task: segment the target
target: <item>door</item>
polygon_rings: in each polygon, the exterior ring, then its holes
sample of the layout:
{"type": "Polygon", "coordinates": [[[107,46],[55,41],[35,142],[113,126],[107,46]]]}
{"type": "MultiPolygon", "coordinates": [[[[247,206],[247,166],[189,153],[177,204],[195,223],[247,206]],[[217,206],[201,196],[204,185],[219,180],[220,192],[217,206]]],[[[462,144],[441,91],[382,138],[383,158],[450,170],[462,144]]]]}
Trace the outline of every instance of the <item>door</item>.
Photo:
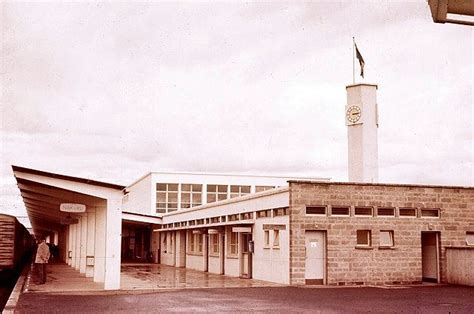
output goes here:
{"type": "Polygon", "coordinates": [[[248,233],[242,233],[242,242],[241,240],[242,245],[241,250],[242,254],[241,265],[241,276],[244,278],[252,278],[252,253],[249,248],[249,246],[252,240],[252,234],[248,233]]]}
{"type": "Polygon", "coordinates": [[[323,285],[325,282],[326,256],[326,237],[324,231],[305,231],[305,249],[306,253],[305,264],[305,283],[309,285],[323,285]]]}
{"type": "Polygon", "coordinates": [[[422,252],[422,280],[430,282],[439,282],[439,232],[422,232],[421,236],[422,252]]]}
{"type": "Polygon", "coordinates": [[[225,274],[225,235],[224,233],[219,235],[220,239],[219,245],[220,245],[219,253],[220,259],[220,273],[221,275],[225,274]]]}

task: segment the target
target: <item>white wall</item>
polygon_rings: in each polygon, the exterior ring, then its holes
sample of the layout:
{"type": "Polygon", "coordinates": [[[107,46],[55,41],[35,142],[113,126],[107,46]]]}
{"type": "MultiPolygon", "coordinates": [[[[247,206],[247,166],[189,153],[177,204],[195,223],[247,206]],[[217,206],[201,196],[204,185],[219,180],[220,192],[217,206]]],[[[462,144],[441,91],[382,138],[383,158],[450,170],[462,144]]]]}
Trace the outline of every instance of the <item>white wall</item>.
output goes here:
{"type": "Polygon", "coordinates": [[[208,265],[208,271],[209,273],[220,274],[220,257],[218,256],[209,256],[208,265]]]}
{"type": "Polygon", "coordinates": [[[155,190],[151,180],[152,178],[151,173],[138,181],[132,185],[126,188],[126,190],[128,193],[123,200],[122,210],[126,212],[130,212],[148,215],[152,215],[156,214],[155,206],[153,204],[155,198],[154,194],[155,190]]]}
{"type": "Polygon", "coordinates": [[[161,235],[161,247],[160,245],[161,251],[160,249],[161,255],[161,264],[172,266],[176,265],[175,264],[175,249],[176,249],[174,240],[173,235],[174,232],[162,232],[161,235]]]}
{"type": "Polygon", "coordinates": [[[204,256],[202,255],[187,254],[186,257],[186,268],[192,269],[200,271],[204,271],[204,256]]]}
{"type": "Polygon", "coordinates": [[[253,228],[253,238],[255,245],[255,250],[253,258],[253,278],[256,279],[285,284],[290,284],[289,271],[289,216],[279,216],[272,218],[257,218],[253,228]],[[269,231],[270,239],[270,246],[265,249],[264,242],[264,234],[263,225],[266,224],[271,224],[285,225],[285,230],[279,230],[279,242],[280,244],[279,248],[273,248],[273,230],[269,231]]]}

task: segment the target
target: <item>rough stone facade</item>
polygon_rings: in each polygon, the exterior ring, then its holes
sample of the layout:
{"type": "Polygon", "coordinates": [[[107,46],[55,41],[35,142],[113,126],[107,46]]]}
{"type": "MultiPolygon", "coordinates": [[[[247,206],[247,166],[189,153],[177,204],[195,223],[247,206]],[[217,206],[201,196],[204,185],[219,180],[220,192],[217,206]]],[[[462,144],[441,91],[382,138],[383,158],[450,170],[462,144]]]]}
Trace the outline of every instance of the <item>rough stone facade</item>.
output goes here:
{"type": "Polygon", "coordinates": [[[290,280],[293,285],[305,285],[305,230],[320,230],[326,232],[326,285],[369,285],[418,283],[422,281],[422,253],[421,232],[439,232],[439,278],[441,282],[446,282],[446,247],[466,247],[466,231],[474,232],[474,189],[470,187],[451,187],[375,184],[306,182],[300,181],[290,181],[290,280]],[[379,247],[381,230],[393,230],[394,246],[389,248],[379,247]],[[357,230],[371,230],[371,245],[364,248],[357,246],[357,230]],[[336,206],[350,206],[350,215],[346,217],[331,216],[331,208],[336,206]],[[306,206],[327,206],[327,215],[306,215],[306,206]],[[354,216],[354,208],[363,206],[373,208],[373,217],[354,216]],[[377,217],[378,207],[394,208],[394,217],[377,217]],[[416,217],[399,217],[399,208],[409,208],[416,209],[416,217]],[[421,217],[421,209],[439,209],[439,217],[421,217]]]}

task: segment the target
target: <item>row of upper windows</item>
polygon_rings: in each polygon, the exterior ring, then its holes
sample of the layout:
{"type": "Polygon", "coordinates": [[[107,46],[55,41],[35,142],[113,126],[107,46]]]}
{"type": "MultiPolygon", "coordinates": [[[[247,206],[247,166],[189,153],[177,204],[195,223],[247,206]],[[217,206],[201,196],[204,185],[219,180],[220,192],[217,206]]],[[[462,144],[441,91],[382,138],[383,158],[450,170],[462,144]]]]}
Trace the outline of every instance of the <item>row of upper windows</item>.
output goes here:
{"type": "MultiPolygon", "coordinates": [[[[156,213],[165,213],[187,208],[195,207],[203,204],[203,184],[187,184],[165,183],[156,183],[156,213]],[[180,199],[179,201],[178,195],[180,195],[180,199]]],[[[251,186],[233,185],[206,185],[206,191],[205,189],[207,203],[210,203],[250,194],[251,190],[251,186]]],[[[260,192],[274,188],[274,186],[255,186],[255,192],[260,192]]]]}
{"type": "Polygon", "coordinates": [[[306,206],[305,211],[306,215],[327,216],[350,216],[373,217],[375,213],[377,217],[401,217],[414,218],[418,217],[431,218],[440,218],[440,209],[436,208],[420,208],[398,207],[386,207],[348,206],[306,206]]]}

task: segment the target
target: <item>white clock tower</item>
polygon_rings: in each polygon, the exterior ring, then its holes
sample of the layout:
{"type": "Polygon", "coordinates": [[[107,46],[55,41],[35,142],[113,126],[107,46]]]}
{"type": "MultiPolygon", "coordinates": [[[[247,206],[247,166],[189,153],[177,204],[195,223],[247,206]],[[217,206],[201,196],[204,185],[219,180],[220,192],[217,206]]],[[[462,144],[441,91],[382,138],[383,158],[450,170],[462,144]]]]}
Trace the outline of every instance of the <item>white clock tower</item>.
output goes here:
{"type": "Polygon", "coordinates": [[[378,146],[377,139],[378,117],[376,97],[377,85],[367,84],[346,85],[347,97],[347,104],[345,110],[345,117],[348,134],[348,174],[350,182],[378,183],[378,146]]]}

